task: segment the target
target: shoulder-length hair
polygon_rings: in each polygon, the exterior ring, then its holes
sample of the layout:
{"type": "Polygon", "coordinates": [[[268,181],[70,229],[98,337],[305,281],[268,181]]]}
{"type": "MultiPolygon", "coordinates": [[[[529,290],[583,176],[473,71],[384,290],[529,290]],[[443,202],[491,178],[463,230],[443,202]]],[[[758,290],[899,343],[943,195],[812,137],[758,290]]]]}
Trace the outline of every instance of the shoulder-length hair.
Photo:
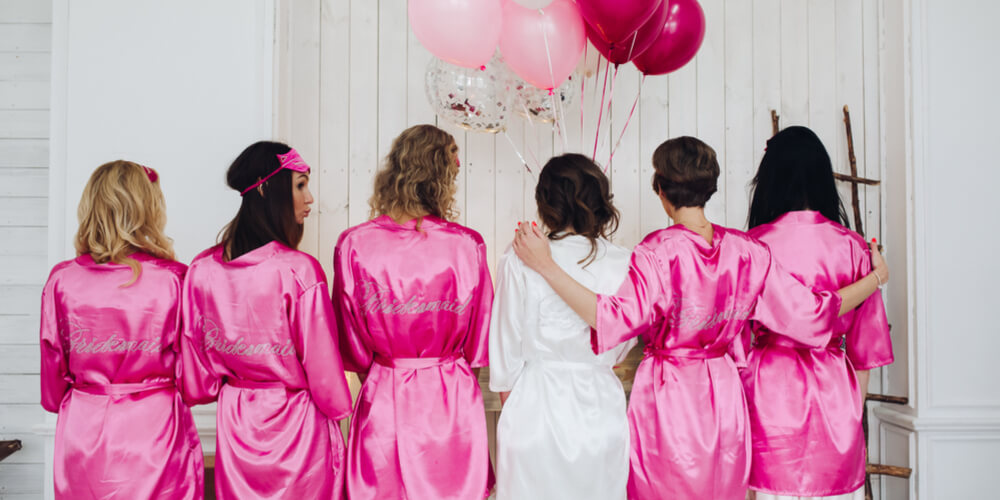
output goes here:
{"type": "MultiPolygon", "coordinates": [[[[233,260],[272,241],[277,241],[293,249],[297,248],[303,236],[304,225],[297,222],[295,217],[292,188],[292,170],[282,169],[260,186],[243,194],[240,207],[234,218],[221,231],[219,241],[224,247],[224,260],[233,260]]],[[[291,148],[287,145],[279,142],[261,141],[248,146],[233,162],[226,173],[227,185],[236,191],[241,192],[281,167],[277,155],[288,153],[291,148]]]]}
{"type": "Polygon", "coordinates": [[[535,192],[539,218],[548,230],[548,238],[552,240],[562,239],[570,235],[569,231],[587,237],[592,249],[579,263],[591,264],[598,254],[597,237],[609,238],[617,230],[620,216],[612,201],[609,181],[600,168],[588,157],[578,154],[565,154],[550,159],[541,170],[535,192]]]}
{"type": "Polygon", "coordinates": [[[829,220],[848,226],[846,213],[835,184],[832,163],[824,145],[812,130],[801,126],[792,126],[782,130],[769,140],[758,170],[752,181],[752,189],[748,223],[748,229],[773,221],[789,211],[808,210],[818,211],[829,220]]]}
{"type": "Polygon", "coordinates": [[[151,178],[144,167],[130,161],[118,160],[101,165],[94,171],[84,189],[78,208],[79,227],[74,242],[77,255],[89,254],[96,263],[112,262],[129,266],[133,272],[132,279],[121,286],[129,286],[139,279],[142,269],[138,261],[129,256],[133,253],[139,251],[164,259],[174,260],[173,241],[164,234],[166,222],[165,200],[156,177],[151,178]]]}
{"type": "Polygon", "coordinates": [[[457,216],[454,197],[457,190],[456,181],[459,167],[452,158],[451,148],[456,144],[451,134],[434,126],[425,124],[411,127],[403,131],[394,141],[382,167],[375,176],[373,193],[369,200],[371,218],[388,214],[428,214],[447,220],[454,220],[457,216]]]}

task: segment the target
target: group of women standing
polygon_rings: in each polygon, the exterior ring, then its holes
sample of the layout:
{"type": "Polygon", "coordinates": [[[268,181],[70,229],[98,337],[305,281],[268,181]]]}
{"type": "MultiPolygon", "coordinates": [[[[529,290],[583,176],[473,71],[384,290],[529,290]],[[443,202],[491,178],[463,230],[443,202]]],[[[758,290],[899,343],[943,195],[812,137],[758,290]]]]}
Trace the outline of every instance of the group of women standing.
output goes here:
{"type": "Polygon", "coordinates": [[[228,168],[227,183],[242,196],[241,208],[214,245],[187,266],[174,261],[157,171],[125,160],[104,164],[93,173],[81,199],[75,258],[55,266],[42,293],[42,405],[57,413],[55,488],[59,498],[202,498],[203,455],[188,405],[217,402],[216,495],[224,498],[482,499],[495,488],[499,499],[738,499],[748,491],[804,497],[856,492],[865,461],[860,422],[866,370],[892,361],[879,286],[889,270],[856,234],[845,229],[826,151],[809,130],[792,126],[771,140],[755,182],[750,235],[708,223],[701,208],[716,189],[718,165],[710,147],[690,137],[668,140],[655,151],[653,185],[674,225],[651,234],[631,252],[607,241],[619,222],[607,178],[593,162],[578,154],[552,158],[541,172],[535,195],[543,228],[524,222],[500,264],[495,296],[481,235],[452,221],[459,163],[454,138],[436,127],[421,124],[399,135],[375,180],[369,221],[342,232],[335,248],[332,301],[321,264],[297,248],[310,207],[309,167],[294,150],[280,143],[260,142],[248,147],[228,168]],[[497,478],[490,463],[478,369],[487,366],[504,406],[497,432],[497,478]],[[611,369],[642,336],[647,356],[638,369],[626,420],[624,391],[611,369]],[[363,383],[353,409],[344,371],[356,371],[363,383]],[[346,447],[336,422],[352,417],[346,447]]]}

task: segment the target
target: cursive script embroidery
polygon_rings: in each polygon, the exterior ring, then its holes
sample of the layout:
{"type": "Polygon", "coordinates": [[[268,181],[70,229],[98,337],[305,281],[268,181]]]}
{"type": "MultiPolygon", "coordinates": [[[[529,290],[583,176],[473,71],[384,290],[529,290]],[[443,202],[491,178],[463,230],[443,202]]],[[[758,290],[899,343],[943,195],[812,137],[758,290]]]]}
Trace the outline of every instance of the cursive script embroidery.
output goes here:
{"type": "Polygon", "coordinates": [[[405,301],[392,297],[389,289],[380,286],[374,281],[368,280],[361,283],[364,290],[362,300],[362,310],[366,312],[380,312],[386,314],[417,314],[430,311],[449,311],[458,314],[463,314],[471,302],[471,296],[463,302],[442,300],[426,301],[420,301],[415,297],[411,296],[405,301]]]}
{"type": "Polygon", "coordinates": [[[205,351],[214,350],[221,353],[239,356],[249,356],[261,354],[272,354],[283,357],[296,355],[295,347],[290,339],[285,344],[271,343],[264,343],[252,344],[245,342],[241,336],[234,341],[228,341],[221,336],[221,329],[213,320],[205,318],[203,322],[202,330],[204,334],[204,347],[205,351]]]}
{"type": "Polygon", "coordinates": [[[91,330],[75,323],[69,322],[68,327],[69,350],[74,353],[82,354],[138,352],[154,354],[160,352],[162,348],[159,339],[131,340],[119,337],[117,333],[112,333],[107,339],[99,339],[89,335],[91,330]]]}
{"type": "Polygon", "coordinates": [[[749,317],[750,310],[743,310],[729,309],[720,311],[712,310],[707,311],[699,307],[688,307],[686,308],[675,308],[672,312],[668,320],[668,325],[672,328],[682,328],[694,330],[704,330],[715,326],[723,322],[733,320],[742,321],[749,317]]]}

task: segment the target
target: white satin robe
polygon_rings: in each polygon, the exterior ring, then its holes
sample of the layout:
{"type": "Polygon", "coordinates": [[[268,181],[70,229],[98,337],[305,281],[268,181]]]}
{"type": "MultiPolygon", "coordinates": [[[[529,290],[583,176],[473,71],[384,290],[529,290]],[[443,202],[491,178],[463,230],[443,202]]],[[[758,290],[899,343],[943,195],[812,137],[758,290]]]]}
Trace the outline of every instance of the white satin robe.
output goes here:
{"type": "MultiPolygon", "coordinates": [[[[501,260],[490,331],[490,389],[497,392],[512,392],[502,411],[497,429],[496,500],[625,500],[629,470],[629,426],[626,415],[626,402],[622,385],[612,369],[636,342],[630,341],[597,356],[591,349],[590,328],[551,288],[541,276],[527,268],[509,249],[501,260]]],[[[587,256],[592,246],[584,236],[574,235],[551,242],[553,259],[576,280],[597,293],[613,294],[622,283],[628,271],[630,251],[599,239],[598,258],[585,267],[577,262],[587,256]]]]}

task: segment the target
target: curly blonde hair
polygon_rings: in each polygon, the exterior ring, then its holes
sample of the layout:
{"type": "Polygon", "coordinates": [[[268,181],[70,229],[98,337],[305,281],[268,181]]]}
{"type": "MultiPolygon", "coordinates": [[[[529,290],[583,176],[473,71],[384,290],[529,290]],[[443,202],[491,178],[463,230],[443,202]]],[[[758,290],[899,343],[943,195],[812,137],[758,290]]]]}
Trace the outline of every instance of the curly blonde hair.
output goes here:
{"type": "Polygon", "coordinates": [[[405,130],[395,139],[383,166],[375,176],[373,194],[369,200],[370,216],[374,218],[380,215],[403,214],[417,215],[426,213],[451,221],[458,216],[454,207],[457,188],[455,181],[458,173],[458,165],[452,158],[450,150],[456,142],[451,134],[432,125],[416,125],[405,130]]]}
{"type": "Polygon", "coordinates": [[[121,286],[126,287],[136,282],[142,273],[140,263],[128,255],[140,251],[160,258],[174,260],[172,240],[163,233],[166,222],[165,200],[158,182],[153,182],[144,167],[130,161],[118,160],[103,164],[95,170],[84,189],[78,209],[79,228],[75,238],[75,248],[78,255],[89,254],[96,263],[112,262],[128,265],[133,271],[132,279],[121,286]]]}

